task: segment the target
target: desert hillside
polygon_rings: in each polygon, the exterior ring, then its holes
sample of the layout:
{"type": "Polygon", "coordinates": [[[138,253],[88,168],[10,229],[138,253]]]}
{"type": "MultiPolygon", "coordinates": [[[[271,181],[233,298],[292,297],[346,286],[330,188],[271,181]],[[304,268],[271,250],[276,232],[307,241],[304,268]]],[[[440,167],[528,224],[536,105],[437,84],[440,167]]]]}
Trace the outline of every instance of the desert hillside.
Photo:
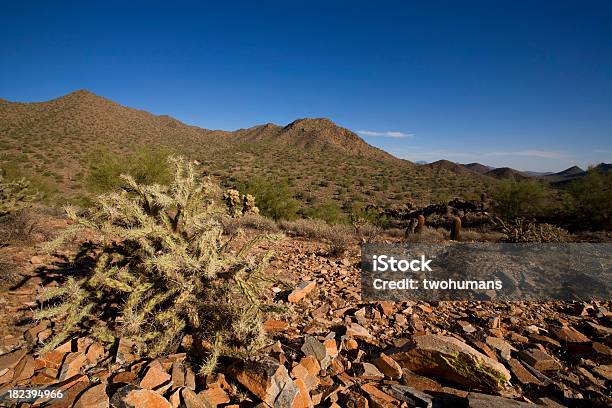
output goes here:
{"type": "Polygon", "coordinates": [[[121,156],[149,146],[163,147],[200,161],[205,169],[225,183],[257,177],[270,181],[287,183],[294,194],[299,194],[302,202],[333,202],[340,205],[357,200],[376,205],[401,207],[409,203],[423,204],[447,200],[457,195],[478,197],[493,181],[472,172],[456,173],[444,167],[417,166],[405,160],[401,160],[367,143],[350,130],[338,126],[328,119],[299,119],[285,126],[267,124],[234,131],[209,130],[187,125],[168,116],[157,116],[147,112],[123,106],[85,90],[80,90],[50,101],[35,103],[0,102],[0,166],[30,163],[30,175],[61,196],[56,202],[77,197],[84,192],[89,164],[100,153],[109,152],[121,156]]]}

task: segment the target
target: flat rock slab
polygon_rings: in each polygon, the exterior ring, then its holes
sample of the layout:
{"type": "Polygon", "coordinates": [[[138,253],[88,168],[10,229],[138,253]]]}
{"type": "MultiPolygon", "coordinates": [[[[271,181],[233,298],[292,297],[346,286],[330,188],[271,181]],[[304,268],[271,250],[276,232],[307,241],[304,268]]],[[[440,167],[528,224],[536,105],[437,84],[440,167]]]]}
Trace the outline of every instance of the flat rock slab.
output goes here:
{"type": "Polygon", "coordinates": [[[503,387],[509,382],[511,375],[504,365],[484,355],[458,339],[452,337],[436,335],[414,336],[413,341],[399,348],[389,350],[386,354],[395,360],[403,367],[420,374],[437,376],[470,387],[478,387],[490,389],[498,389],[503,387]]]}

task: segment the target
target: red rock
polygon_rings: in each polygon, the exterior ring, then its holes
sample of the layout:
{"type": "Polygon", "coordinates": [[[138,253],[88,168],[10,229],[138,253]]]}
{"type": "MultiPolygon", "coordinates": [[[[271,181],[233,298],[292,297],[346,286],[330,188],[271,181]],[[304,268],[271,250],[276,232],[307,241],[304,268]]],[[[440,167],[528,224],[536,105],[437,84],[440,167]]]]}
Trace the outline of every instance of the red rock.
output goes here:
{"type": "Polygon", "coordinates": [[[45,367],[56,369],[60,368],[65,357],[67,353],[59,351],[53,350],[40,355],[37,360],[45,367]]]}
{"type": "Polygon", "coordinates": [[[210,408],[211,406],[192,390],[187,388],[182,388],[180,394],[182,398],[183,404],[186,408],[210,408]]]}
{"type": "Polygon", "coordinates": [[[309,391],[315,389],[320,383],[319,379],[316,374],[311,373],[306,367],[301,364],[297,364],[292,368],[291,373],[292,378],[297,379],[301,379],[306,387],[309,391]]]}
{"type": "Polygon", "coordinates": [[[399,407],[400,403],[398,400],[384,392],[371,383],[361,385],[361,390],[365,392],[368,396],[373,408],[378,407],[384,408],[399,407]]]}
{"type": "Polygon", "coordinates": [[[286,330],[289,326],[287,322],[279,320],[271,319],[269,319],[264,322],[263,327],[264,325],[264,330],[269,333],[274,332],[278,332],[286,330]]]}
{"type": "Polygon", "coordinates": [[[373,338],[371,334],[367,329],[360,325],[355,323],[351,323],[347,328],[346,331],[346,335],[351,337],[364,339],[368,339],[373,338]]]}
{"type": "Polygon", "coordinates": [[[171,376],[171,377],[173,384],[177,387],[181,387],[185,385],[185,370],[183,365],[181,361],[174,361],[172,365],[171,376]]]}
{"type": "Polygon", "coordinates": [[[293,406],[297,408],[297,407],[310,408],[314,407],[314,405],[309,394],[309,390],[302,379],[296,379],[295,384],[298,390],[298,398],[294,401],[293,406]]]}
{"type": "Polygon", "coordinates": [[[589,338],[575,329],[571,327],[567,326],[560,327],[555,327],[551,330],[555,337],[559,339],[563,343],[586,343],[591,342],[589,338]]]}
{"type": "Polygon", "coordinates": [[[105,408],[109,407],[109,398],[106,393],[106,384],[98,384],[88,389],[82,394],[78,398],[75,404],[74,403],[74,408],[105,408]]]}
{"type": "Polygon", "coordinates": [[[335,339],[331,338],[330,339],[326,339],[323,343],[326,349],[328,355],[332,358],[333,358],[337,357],[339,353],[335,339]]]}
{"type": "Polygon", "coordinates": [[[488,407],[505,408],[532,408],[535,406],[531,403],[523,402],[502,397],[491,395],[471,392],[467,395],[468,405],[469,408],[484,408],[488,407]]]}
{"type": "Polygon", "coordinates": [[[561,367],[558,361],[543,351],[539,349],[531,349],[529,350],[523,350],[519,355],[526,363],[537,370],[542,371],[559,370],[561,367]]]}
{"type": "Polygon", "coordinates": [[[44,321],[42,322],[41,322],[35,326],[30,328],[24,332],[24,337],[27,342],[31,345],[35,345],[39,342],[38,336],[41,332],[47,329],[49,325],[49,321],[44,321]]]}
{"type": "Polygon", "coordinates": [[[252,393],[268,405],[276,407],[294,407],[297,400],[300,400],[298,388],[290,377],[285,367],[274,361],[270,360],[266,360],[261,362],[249,361],[242,361],[229,368],[230,373],[235,379],[252,393]]]}
{"type": "Polygon", "coordinates": [[[18,363],[27,353],[27,349],[19,349],[12,352],[4,354],[0,356],[0,369],[9,368],[14,368],[18,363]]]}
{"type": "Polygon", "coordinates": [[[59,374],[59,379],[62,380],[72,377],[80,373],[81,370],[86,361],[86,355],[82,352],[75,352],[73,353],[68,353],[65,358],[60,369],[59,374]]]}
{"type": "Polygon", "coordinates": [[[424,375],[435,375],[466,386],[479,386],[495,389],[503,387],[510,379],[510,372],[501,364],[493,360],[461,341],[452,337],[435,335],[414,336],[413,341],[400,348],[391,350],[385,353],[395,360],[403,367],[424,375]]]}
{"type": "Polygon", "coordinates": [[[298,303],[314,290],[316,286],[316,282],[306,281],[299,284],[291,293],[288,297],[288,301],[291,303],[298,303]]]}
{"type": "Polygon", "coordinates": [[[140,387],[148,389],[155,390],[170,381],[171,376],[163,370],[161,365],[158,361],[153,361],[148,367],[144,376],[140,382],[140,387]]]}
{"type": "Polygon", "coordinates": [[[504,340],[500,338],[491,336],[487,336],[486,341],[487,344],[500,352],[500,354],[504,360],[510,359],[511,351],[518,351],[504,340]]]}
{"type": "Polygon", "coordinates": [[[321,369],[320,365],[318,361],[315,356],[306,356],[301,359],[299,364],[303,366],[313,375],[318,376],[319,373],[321,369]]]}
{"type": "Polygon", "coordinates": [[[115,361],[122,364],[133,362],[137,359],[137,355],[133,353],[133,343],[127,339],[121,338],[118,345],[117,351],[115,357],[115,361]]]}
{"type": "Polygon", "coordinates": [[[129,371],[125,371],[116,374],[112,376],[111,381],[114,383],[122,383],[129,384],[134,382],[137,378],[137,374],[133,372],[129,371]]]}
{"type": "Polygon", "coordinates": [[[367,380],[380,380],[384,379],[384,374],[379,371],[376,366],[370,363],[364,363],[359,363],[354,366],[355,375],[362,379],[367,380]]]}
{"type": "Polygon", "coordinates": [[[40,265],[44,263],[44,258],[41,256],[32,256],[29,261],[31,265],[40,265]]]}
{"type": "Polygon", "coordinates": [[[328,349],[325,345],[312,336],[308,335],[304,339],[304,343],[301,350],[306,356],[310,355],[315,356],[318,361],[321,367],[321,369],[325,370],[329,364],[332,358],[328,352],[328,349]]]}
{"type": "Polygon", "coordinates": [[[2,368],[4,369],[0,369],[0,384],[4,384],[9,382],[13,379],[14,370],[12,369],[6,368],[2,368]]]}
{"type": "Polygon", "coordinates": [[[514,359],[510,359],[508,362],[510,366],[512,373],[518,380],[521,384],[528,384],[530,383],[534,384],[541,385],[541,382],[524,367],[518,360],[514,359]]]}
{"type": "Polygon", "coordinates": [[[199,398],[210,406],[215,407],[219,405],[226,404],[230,402],[230,398],[225,390],[221,387],[217,385],[214,385],[198,393],[199,398]]]}
{"type": "Polygon", "coordinates": [[[15,367],[12,381],[15,383],[24,380],[28,379],[34,375],[35,365],[35,361],[33,357],[29,355],[25,355],[19,362],[15,367]]]}
{"type": "Polygon", "coordinates": [[[131,385],[126,385],[115,392],[110,402],[112,406],[119,408],[172,408],[169,402],[159,394],[154,391],[144,389],[131,385]]]}
{"type": "Polygon", "coordinates": [[[91,364],[95,364],[100,361],[104,357],[105,353],[104,347],[99,343],[98,342],[94,342],[87,348],[86,355],[87,359],[91,364]]]}
{"type": "Polygon", "coordinates": [[[389,301],[380,301],[379,304],[382,311],[385,316],[391,316],[394,314],[395,308],[394,303],[389,301]]]}
{"type": "Polygon", "coordinates": [[[476,331],[476,329],[473,325],[466,321],[460,320],[457,323],[461,326],[462,330],[467,333],[472,333],[476,331]]]}
{"type": "Polygon", "coordinates": [[[402,370],[399,364],[394,360],[383,353],[381,353],[380,357],[374,360],[374,365],[386,376],[392,379],[397,379],[401,378],[402,374],[402,370]]]}

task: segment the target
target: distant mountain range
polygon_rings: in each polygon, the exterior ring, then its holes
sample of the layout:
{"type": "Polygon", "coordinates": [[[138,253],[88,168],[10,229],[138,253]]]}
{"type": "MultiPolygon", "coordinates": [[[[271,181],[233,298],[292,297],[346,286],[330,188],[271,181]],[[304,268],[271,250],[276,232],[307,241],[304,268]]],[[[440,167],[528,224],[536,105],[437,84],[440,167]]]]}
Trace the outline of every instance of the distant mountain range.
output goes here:
{"type": "MultiPolygon", "coordinates": [[[[433,169],[439,169],[443,168],[458,174],[466,174],[466,172],[473,172],[482,175],[493,177],[497,179],[513,179],[517,180],[528,179],[539,179],[549,182],[553,185],[563,185],[571,181],[582,177],[586,175],[586,171],[577,166],[573,166],[565,170],[556,173],[548,172],[539,172],[521,171],[506,167],[495,168],[478,163],[461,164],[445,160],[439,160],[431,163],[419,162],[421,166],[433,169]]],[[[597,171],[608,172],[612,168],[612,164],[601,163],[594,167],[597,171]]]]}

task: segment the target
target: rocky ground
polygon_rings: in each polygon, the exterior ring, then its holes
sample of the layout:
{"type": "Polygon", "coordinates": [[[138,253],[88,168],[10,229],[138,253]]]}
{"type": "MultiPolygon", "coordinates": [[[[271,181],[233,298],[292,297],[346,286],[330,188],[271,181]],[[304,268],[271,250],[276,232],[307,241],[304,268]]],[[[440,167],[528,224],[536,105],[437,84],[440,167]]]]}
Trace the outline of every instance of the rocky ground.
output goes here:
{"type": "Polygon", "coordinates": [[[500,302],[364,302],[360,300],[359,249],[355,243],[343,257],[329,257],[324,243],[288,237],[266,245],[277,253],[269,272],[291,285],[275,285],[267,296],[288,311],[270,317],[264,324],[271,341],[259,360],[222,359],[215,375],[198,374],[197,340],[186,338],[177,353],[153,360],[136,358],[128,342],[120,339],[110,351],[88,337],[77,337],[52,351],[37,356],[35,349],[51,335],[54,321],[34,322],[31,317],[41,291],[58,283],[70,267],[69,250],[54,256],[40,254],[40,243],[0,249],[0,254],[14,265],[20,278],[0,293],[0,396],[0,406],[45,407],[303,407],[513,407],[536,405],[552,407],[611,406],[610,382],[612,378],[612,315],[609,302],[504,303],[500,302]],[[63,399],[36,398],[32,403],[7,399],[6,393],[13,388],[51,388],[62,391],[63,399]]]}

